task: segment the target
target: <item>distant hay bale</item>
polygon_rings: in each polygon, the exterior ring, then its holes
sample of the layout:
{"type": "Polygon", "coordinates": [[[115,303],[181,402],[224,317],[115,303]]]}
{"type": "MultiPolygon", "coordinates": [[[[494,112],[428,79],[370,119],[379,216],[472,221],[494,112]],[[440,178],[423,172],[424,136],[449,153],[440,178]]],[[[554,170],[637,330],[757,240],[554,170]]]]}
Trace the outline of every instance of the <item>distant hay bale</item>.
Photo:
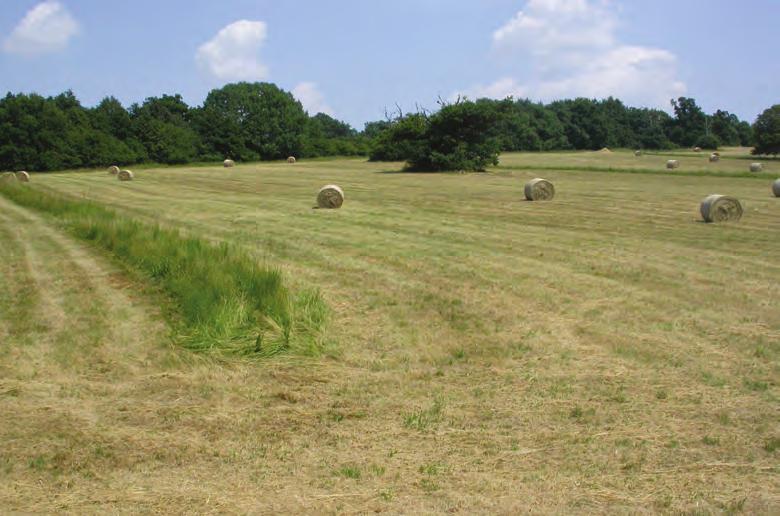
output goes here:
{"type": "Polygon", "coordinates": [[[525,184],[524,192],[525,198],[529,201],[544,201],[553,200],[555,193],[554,185],[550,181],[540,178],[535,178],[525,184]]]}
{"type": "Polygon", "coordinates": [[[129,170],[121,170],[117,175],[118,179],[121,181],[131,181],[135,178],[134,177],[133,173],[129,170]]]}
{"type": "Polygon", "coordinates": [[[780,197],[780,179],[776,179],[773,184],[772,190],[775,197],[780,197]]]}
{"type": "Polygon", "coordinates": [[[24,171],[20,171],[15,174],[17,180],[21,182],[30,182],[30,176],[28,172],[24,171]]]}
{"type": "Polygon", "coordinates": [[[291,156],[287,158],[287,162],[290,164],[295,164],[297,160],[296,159],[295,157],[291,156]]]}
{"type": "Polygon", "coordinates": [[[120,168],[119,167],[114,165],[114,166],[109,167],[108,172],[112,175],[116,175],[120,172],[120,168]]]}
{"type": "Polygon", "coordinates": [[[702,151],[701,147],[697,147],[699,146],[693,148],[693,151],[698,153],[702,151]]]}
{"type": "Polygon", "coordinates": [[[344,193],[340,187],[336,185],[326,185],[319,190],[317,197],[317,207],[323,209],[337,209],[342,206],[345,198],[344,193]]]}
{"type": "Polygon", "coordinates": [[[667,169],[675,169],[679,168],[680,164],[678,160],[668,160],[666,166],[667,169]]]}
{"type": "Polygon", "coordinates": [[[17,180],[17,176],[12,172],[5,172],[1,174],[0,175],[0,182],[5,183],[7,183],[12,182],[17,180]]]}
{"type": "Polygon", "coordinates": [[[234,161],[230,159],[226,159],[225,161],[224,159],[223,166],[226,168],[231,168],[235,166],[235,162],[234,161]]]}
{"type": "Polygon", "coordinates": [[[701,215],[704,221],[709,223],[714,222],[718,222],[739,221],[743,214],[743,209],[741,204],[738,199],[728,196],[714,194],[705,198],[702,202],[700,208],[701,215]]]}
{"type": "Polygon", "coordinates": [[[608,154],[606,153],[612,153],[612,152],[609,148],[605,147],[601,149],[597,152],[608,154]]]}
{"type": "Polygon", "coordinates": [[[640,150],[636,150],[634,153],[635,156],[638,157],[642,156],[642,151],[640,150]]]}
{"type": "Polygon", "coordinates": [[[760,163],[751,163],[750,167],[750,171],[753,172],[761,172],[763,169],[763,165],[760,163]]]}
{"type": "Polygon", "coordinates": [[[720,158],[720,157],[718,154],[712,153],[709,158],[709,162],[713,163],[718,162],[719,162],[720,158]]]}

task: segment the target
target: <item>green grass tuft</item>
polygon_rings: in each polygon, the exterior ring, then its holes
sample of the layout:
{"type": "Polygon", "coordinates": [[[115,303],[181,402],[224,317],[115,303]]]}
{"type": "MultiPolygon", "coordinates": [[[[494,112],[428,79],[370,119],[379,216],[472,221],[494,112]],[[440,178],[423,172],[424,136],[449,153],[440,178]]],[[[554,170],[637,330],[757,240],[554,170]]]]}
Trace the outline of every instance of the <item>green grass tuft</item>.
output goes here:
{"type": "Polygon", "coordinates": [[[126,218],[93,202],[72,199],[48,193],[29,185],[7,184],[0,189],[5,196],[19,204],[54,216],[63,227],[78,238],[91,242],[108,252],[131,270],[142,273],[158,285],[174,302],[181,341],[187,348],[198,351],[212,351],[264,356],[290,351],[307,355],[316,355],[322,348],[321,333],[327,317],[327,307],[318,291],[306,291],[293,296],[285,286],[279,270],[260,266],[254,258],[236,247],[227,244],[213,245],[201,239],[185,237],[176,231],[126,218]]]}
{"type": "Polygon", "coordinates": [[[337,473],[341,476],[345,478],[352,479],[356,480],[361,478],[362,473],[359,467],[355,465],[345,465],[340,468],[337,473]]]}
{"type": "Polygon", "coordinates": [[[440,420],[443,407],[443,403],[438,397],[428,409],[421,409],[405,416],[404,419],[404,427],[417,430],[421,432],[425,431],[432,425],[440,420]]]}

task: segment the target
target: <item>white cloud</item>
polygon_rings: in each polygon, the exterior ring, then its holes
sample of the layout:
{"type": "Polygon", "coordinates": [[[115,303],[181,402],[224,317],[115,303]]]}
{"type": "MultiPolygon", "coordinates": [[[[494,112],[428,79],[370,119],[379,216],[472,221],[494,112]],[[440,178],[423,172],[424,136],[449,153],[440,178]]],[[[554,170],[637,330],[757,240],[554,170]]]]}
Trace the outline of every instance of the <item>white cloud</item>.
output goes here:
{"type": "MultiPolygon", "coordinates": [[[[487,85],[476,86],[464,94],[471,98],[484,98],[503,99],[508,97],[523,98],[529,96],[529,91],[527,87],[518,83],[516,80],[510,77],[506,77],[498,80],[491,84],[487,85]]],[[[458,97],[458,94],[453,94],[449,100],[453,100],[458,97]]]]}
{"type": "Polygon", "coordinates": [[[79,31],[79,25],[73,17],[61,3],[55,0],[47,0],[37,5],[29,11],[5,40],[3,44],[3,50],[8,53],[26,56],[32,56],[60,51],[67,47],[68,43],[79,31]]]}
{"type": "Polygon", "coordinates": [[[261,21],[240,20],[228,25],[219,31],[214,38],[200,46],[196,54],[196,60],[207,72],[219,79],[228,81],[235,80],[264,80],[268,75],[268,68],[260,60],[260,51],[267,37],[267,25],[261,21]]]}
{"type": "Polygon", "coordinates": [[[325,103],[324,97],[317,87],[316,83],[310,82],[303,82],[294,87],[292,92],[293,96],[300,101],[306,111],[311,114],[323,113],[333,116],[335,111],[325,103]]]}
{"type": "Polygon", "coordinates": [[[525,97],[546,101],[581,96],[595,98],[614,96],[630,104],[669,108],[669,99],[684,94],[686,90],[685,84],[677,78],[677,57],[665,49],[628,45],[618,41],[616,32],[619,22],[617,12],[610,0],[529,0],[522,11],[493,33],[494,52],[508,63],[515,72],[491,84],[475,86],[464,93],[470,97],[504,98],[508,96],[525,97]],[[528,78],[521,81],[512,76],[521,76],[528,78]]]}
{"type": "Polygon", "coordinates": [[[614,44],[614,30],[616,26],[616,18],[603,1],[596,4],[590,4],[588,0],[529,0],[525,10],[520,12],[506,24],[494,32],[493,41],[495,45],[527,49],[540,56],[547,55],[564,50],[579,50],[583,48],[604,48],[614,44]]]}

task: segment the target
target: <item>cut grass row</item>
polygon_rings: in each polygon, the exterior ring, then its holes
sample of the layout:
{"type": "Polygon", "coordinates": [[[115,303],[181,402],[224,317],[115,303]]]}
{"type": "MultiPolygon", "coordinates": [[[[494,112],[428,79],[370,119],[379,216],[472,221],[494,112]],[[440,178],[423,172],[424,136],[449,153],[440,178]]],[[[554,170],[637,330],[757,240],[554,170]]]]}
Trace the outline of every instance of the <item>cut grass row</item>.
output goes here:
{"type": "Polygon", "coordinates": [[[540,165],[535,164],[533,165],[499,165],[495,170],[520,171],[576,171],[616,173],[627,174],[660,175],[690,176],[693,177],[717,177],[768,180],[774,178],[774,174],[766,172],[729,172],[697,170],[676,170],[672,171],[665,169],[633,168],[617,167],[589,166],[540,165]]]}
{"type": "Polygon", "coordinates": [[[228,244],[212,245],[200,239],[183,236],[177,231],[127,218],[94,202],[73,199],[42,191],[34,186],[11,183],[0,186],[0,193],[19,205],[51,215],[69,233],[106,251],[132,272],[143,275],[171,299],[170,319],[177,333],[176,340],[191,350],[257,356],[268,356],[283,352],[311,355],[317,355],[322,349],[322,336],[327,310],[319,292],[310,290],[294,294],[289,291],[279,270],[259,265],[256,260],[236,247],[228,244]]]}

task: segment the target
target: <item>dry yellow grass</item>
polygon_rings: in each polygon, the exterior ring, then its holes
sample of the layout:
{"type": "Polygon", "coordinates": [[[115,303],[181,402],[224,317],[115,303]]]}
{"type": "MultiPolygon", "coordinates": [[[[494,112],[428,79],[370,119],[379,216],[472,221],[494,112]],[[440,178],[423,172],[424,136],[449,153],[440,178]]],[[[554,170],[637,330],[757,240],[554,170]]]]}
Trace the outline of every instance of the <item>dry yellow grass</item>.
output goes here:
{"type": "Polygon", "coordinates": [[[554,199],[555,191],[554,185],[550,181],[540,178],[535,178],[526,183],[524,187],[524,191],[525,199],[529,201],[548,201],[554,199]]]}
{"type": "Polygon", "coordinates": [[[317,200],[317,207],[323,209],[338,209],[343,205],[345,197],[342,189],[336,185],[325,185],[318,191],[317,200]]]}
{"type": "Polygon", "coordinates": [[[728,196],[717,194],[711,194],[702,201],[700,208],[702,219],[706,222],[736,222],[740,220],[744,212],[742,205],[738,199],[728,196]]]}
{"type": "MultiPolygon", "coordinates": [[[[780,510],[778,388],[780,348],[780,239],[780,207],[763,178],[664,176],[664,157],[657,157],[659,175],[544,170],[543,175],[560,187],[554,201],[537,204],[520,201],[522,184],[541,173],[508,167],[535,161],[565,165],[631,162],[645,168],[652,155],[637,161],[629,151],[609,154],[503,156],[501,168],[486,174],[401,174],[398,166],[350,160],[307,162],[292,176],[286,164],[240,165],[226,178],[219,167],[148,170],[129,191],[103,172],[41,175],[33,185],[104,202],[128,214],[241,245],[284,269],[290,281],[321,287],[333,311],[330,336],[333,351],[320,359],[214,363],[171,348],[153,297],[95,253],[59,234],[50,221],[0,201],[0,224],[0,362],[0,506],[11,512],[462,512],[466,513],[699,512],[776,513],[780,510]],[[712,191],[726,191],[743,201],[746,213],[740,223],[713,226],[699,222],[698,202],[712,191]],[[311,192],[332,180],[351,194],[342,210],[311,210],[311,192]]],[[[717,171],[745,171],[745,163],[724,156],[717,171]]]]}

